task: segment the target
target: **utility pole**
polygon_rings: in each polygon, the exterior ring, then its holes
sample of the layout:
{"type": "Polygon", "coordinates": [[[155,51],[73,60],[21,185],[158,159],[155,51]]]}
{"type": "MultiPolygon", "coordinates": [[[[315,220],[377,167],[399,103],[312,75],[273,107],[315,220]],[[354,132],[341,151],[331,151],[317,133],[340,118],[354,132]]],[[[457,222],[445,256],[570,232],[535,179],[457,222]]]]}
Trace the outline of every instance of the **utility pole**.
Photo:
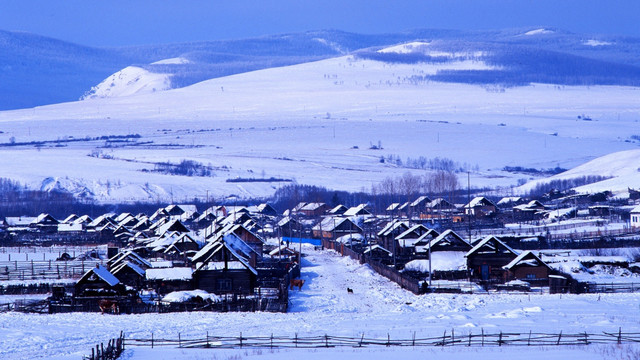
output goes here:
{"type": "Polygon", "coordinates": [[[471,213],[470,194],[470,171],[468,171],[468,203],[467,207],[468,207],[467,211],[468,219],[468,235],[470,245],[472,243],[471,234],[471,213]]]}

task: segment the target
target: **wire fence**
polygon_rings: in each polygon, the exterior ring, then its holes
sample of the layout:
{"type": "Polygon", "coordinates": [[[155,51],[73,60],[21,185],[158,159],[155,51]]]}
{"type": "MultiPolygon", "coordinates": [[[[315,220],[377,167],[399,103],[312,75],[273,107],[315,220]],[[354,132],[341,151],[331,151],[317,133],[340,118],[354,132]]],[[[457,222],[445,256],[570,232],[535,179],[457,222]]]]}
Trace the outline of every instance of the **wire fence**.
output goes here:
{"type": "Polygon", "coordinates": [[[209,348],[241,349],[246,348],[268,348],[272,349],[295,348],[380,347],[426,347],[465,346],[469,347],[522,346],[557,346],[603,344],[623,344],[640,342],[640,333],[625,333],[620,329],[616,332],[588,333],[545,333],[529,331],[528,333],[512,332],[486,332],[482,329],[479,333],[457,333],[452,329],[439,336],[425,337],[416,337],[415,332],[411,338],[392,338],[388,333],[386,337],[368,337],[363,334],[359,337],[333,336],[329,335],[311,336],[273,336],[245,336],[241,334],[235,337],[227,336],[212,336],[207,333],[205,337],[185,337],[179,334],[177,338],[155,337],[152,333],[150,338],[125,338],[124,342],[127,346],[148,347],[209,348]]]}

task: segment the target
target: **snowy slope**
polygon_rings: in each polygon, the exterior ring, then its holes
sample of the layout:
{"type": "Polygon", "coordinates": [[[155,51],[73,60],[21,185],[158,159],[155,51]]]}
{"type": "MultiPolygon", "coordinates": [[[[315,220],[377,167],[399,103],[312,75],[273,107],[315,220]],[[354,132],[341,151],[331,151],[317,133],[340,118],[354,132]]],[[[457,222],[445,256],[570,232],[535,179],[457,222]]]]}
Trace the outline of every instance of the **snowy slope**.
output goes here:
{"type": "Polygon", "coordinates": [[[422,175],[425,171],[380,161],[383,157],[398,156],[404,161],[409,157],[448,158],[471,170],[473,186],[512,186],[522,175],[501,172],[505,165],[544,168],[559,166],[569,168],[612,152],[636,148],[636,143],[624,141],[636,132],[640,89],[620,86],[562,86],[543,84],[515,87],[486,86],[423,81],[424,76],[448,69],[490,71],[495,67],[475,58],[455,58],[446,62],[391,63],[344,56],[315,62],[250,72],[206,81],[180,89],[82,101],[0,113],[0,143],[50,141],[44,146],[25,145],[0,147],[0,167],[11,170],[3,174],[36,189],[51,184],[104,201],[119,201],[188,199],[208,193],[216,197],[237,196],[267,196],[284,182],[255,182],[229,183],[227,179],[272,177],[347,190],[366,190],[386,177],[409,171],[422,175]],[[158,162],[177,163],[184,159],[196,161],[212,169],[212,177],[188,177],[152,172],[158,162]],[[139,133],[140,138],[122,143],[98,140],[57,143],[61,140],[139,133]],[[576,120],[580,114],[588,114],[593,121],[576,120]],[[383,150],[368,149],[379,142],[383,150]]]}
{"type": "MultiPolygon", "coordinates": [[[[94,87],[83,96],[82,100],[90,99],[127,96],[143,94],[170,89],[171,85],[170,76],[165,74],[152,73],[142,68],[134,66],[129,66],[113,74],[94,87]]],[[[169,63],[176,63],[172,61],[169,63]]]]}
{"type": "Polygon", "coordinates": [[[610,191],[615,194],[625,194],[629,187],[636,189],[640,187],[640,150],[631,150],[618,152],[606,155],[593,160],[562,173],[551,177],[530,182],[518,188],[521,191],[526,192],[532,189],[538,184],[556,180],[565,180],[579,178],[586,176],[602,176],[610,178],[606,180],[591,184],[578,187],[575,190],[582,193],[593,193],[605,191],[610,191]]]}

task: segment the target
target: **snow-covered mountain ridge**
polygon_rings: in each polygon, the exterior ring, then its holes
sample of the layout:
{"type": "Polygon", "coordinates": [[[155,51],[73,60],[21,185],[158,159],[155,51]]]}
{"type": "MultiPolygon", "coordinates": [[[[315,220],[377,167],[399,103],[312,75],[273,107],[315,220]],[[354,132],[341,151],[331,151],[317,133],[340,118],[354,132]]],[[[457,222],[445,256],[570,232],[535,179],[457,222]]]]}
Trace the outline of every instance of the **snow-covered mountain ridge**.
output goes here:
{"type": "Polygon", "coordinates": [[[387,177],[409,172],[424,174],[428,169],[415,169],[408,160],[421,157],[450,159],[471,171],[473,186],[513,186],[526,175],[502,172],[504,166],[547,168],[560,166],[568,169],[612,152],[635,149],[640,88],[619,86],[570,86],[539,84],[515,87],[448,83],[429,80],[429,76],[443,70],[490,72],[496,68],[481,58],[461,58],[451,61],[386,62],[350,55],[308,63],[267,69],[203,81],[185,88],[110,98],[100,98],[21,110],[0,112],[0,149],[0,166],[12,170],[5,175],[33,188],[54,186],[103,201],[151,201],[230,196],[267,196],[281,185],[296,182],[352,191],[367,190],[387,177]],[[177,163],[187,159],[209,169],[213,176],[182,176],[160,171],[160,163],[177,163]],[[124,140],[93,140],[100,136],[138,134],[124,140]],[[43,146],[34,146],[32,141],[50,141],[43,146]],[[287,181],[260,181],[271,178],[287,181]]]}

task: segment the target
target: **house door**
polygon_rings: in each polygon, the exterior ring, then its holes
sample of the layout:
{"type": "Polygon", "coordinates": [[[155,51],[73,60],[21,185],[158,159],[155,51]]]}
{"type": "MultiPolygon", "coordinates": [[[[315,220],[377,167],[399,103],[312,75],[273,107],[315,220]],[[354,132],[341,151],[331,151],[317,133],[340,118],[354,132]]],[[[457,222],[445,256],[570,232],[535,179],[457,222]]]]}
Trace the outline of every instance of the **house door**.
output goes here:
{"type": "Polygon", "coordinates": [[[484,280],[488,280],[489,278],[489,266],[485,264],[486,265],[481,265],[481,279],[484,280]]]}

